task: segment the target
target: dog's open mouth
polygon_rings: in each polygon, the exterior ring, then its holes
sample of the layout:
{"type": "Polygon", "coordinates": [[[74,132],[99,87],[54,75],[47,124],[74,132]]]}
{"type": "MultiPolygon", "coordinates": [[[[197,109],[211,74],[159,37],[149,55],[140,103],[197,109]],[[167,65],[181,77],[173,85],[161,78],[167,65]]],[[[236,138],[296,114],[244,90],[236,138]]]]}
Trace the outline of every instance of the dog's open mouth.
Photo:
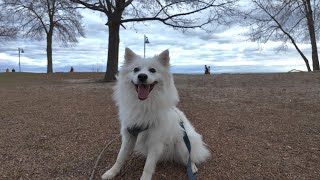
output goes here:
{"type": "Polygon", "coordinates": [[[135,84],[132,82],[134,85],[138,94],[138,98],[141,100],[143,100],[147,99],[148,96],[158,82],[156,80],[154,83],[150,84],[146,84],[138,83],[140,84],[135,84]]]}

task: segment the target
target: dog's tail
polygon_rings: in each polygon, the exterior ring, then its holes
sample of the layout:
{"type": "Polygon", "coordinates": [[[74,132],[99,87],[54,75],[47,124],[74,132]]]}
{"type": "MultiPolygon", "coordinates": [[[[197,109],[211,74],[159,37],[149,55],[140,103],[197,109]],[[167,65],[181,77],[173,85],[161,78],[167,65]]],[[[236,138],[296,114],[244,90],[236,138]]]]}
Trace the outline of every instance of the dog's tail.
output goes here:
{"type": "Polygon", "coordinates": [[[197,164],[201,163],[205,161],[210,157],[210,153],[208,149],[206,144],[203,142],[202,137],[199,133],[197,133],[193,126],[191,124],[187,119],[183,112],[182,112],[176,108],[173,109],[178,113],[180,120],[182,120],[185,128],[185,130],[189,138],[191,145],[191,161],[197,164]]]}
{"type": "Polygon", "coordinates": [[[197,164],[201,163],[205,161],[210,157],[210,153],[208,149],[207,150],[207,146],[202,140],[202,136],[200,134],[196,133],[195,135],[194,133],[192,137],[188,137],[191,139],[191,148],[192,146],[191,153],[191,161],[197,164]]]}

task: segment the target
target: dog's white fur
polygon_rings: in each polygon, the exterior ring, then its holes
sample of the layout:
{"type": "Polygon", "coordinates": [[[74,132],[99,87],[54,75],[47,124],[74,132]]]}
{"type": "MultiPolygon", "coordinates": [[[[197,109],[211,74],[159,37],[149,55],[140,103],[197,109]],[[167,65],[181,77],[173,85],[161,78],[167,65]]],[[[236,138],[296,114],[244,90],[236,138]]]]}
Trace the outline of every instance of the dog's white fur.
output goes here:
{"type": "Polygon", "coordinates": [[[163,52],[159,55],[152,58],[142,58],[126,47],[125,54],[125,62],[119,74],[118,80],[114,90],[114,98],[119,109],[119,114],[121,125],[122,145],[116,161],[112,168],[103,174],[102,179],[112,179],[118,174],[128,155],[133,150],[147,157],[141,180],[150,180],[155,170],[156,162],[164,160],[175,161],[180,163],[187,164],[189,154],[183,139],[183,130],[179,124],[182,120],[191,144],[191,154],[192,168],[195,173],[199,169],[194,165],[205,161],[210,155],[202,140],[202,136],[197,133],[184,114],[176,106],[179,100],[178,94],[174,82],[173,78],[169,71],[169,50],[163,52]],[[156,81],[158,82],[145,100],[140,100],[134,84],[139,84],[138,75],[141,73],[147,74],[148,78],[146,83],[151,84],[156,81]],[[132,126],[148,127],[148,129],[139,133],[137,137],[133,136],[128,132],[127,128],[132,126]],[[139,72],[134,72],[134,68],[140,68],[139,72]],[[154,68],[156,72],[150,72],[150,68],[154,68]]]}

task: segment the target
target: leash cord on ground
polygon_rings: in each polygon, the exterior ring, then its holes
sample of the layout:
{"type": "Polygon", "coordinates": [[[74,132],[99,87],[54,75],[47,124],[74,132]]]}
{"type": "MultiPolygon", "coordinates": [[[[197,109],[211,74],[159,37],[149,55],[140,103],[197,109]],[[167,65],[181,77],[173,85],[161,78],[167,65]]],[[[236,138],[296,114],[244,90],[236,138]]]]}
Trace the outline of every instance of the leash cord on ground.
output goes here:
{"type": "Polygon", "coordinates": [[[95,172],[96,169],[98,165],[102,155],[104,152],[114,141],[120,137],[120,135],[119,135],[113,139],[107,144],[106,145],[102,150],[97,158],[97,159],[94,166],[90,176],[89,180],[93,180],[95,172]]]}

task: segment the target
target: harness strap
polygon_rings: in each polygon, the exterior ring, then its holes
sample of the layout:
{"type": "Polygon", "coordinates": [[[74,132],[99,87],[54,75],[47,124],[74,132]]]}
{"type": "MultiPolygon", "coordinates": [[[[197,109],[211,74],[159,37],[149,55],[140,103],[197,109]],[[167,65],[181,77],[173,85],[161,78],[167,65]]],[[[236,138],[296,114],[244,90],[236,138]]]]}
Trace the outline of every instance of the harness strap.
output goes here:
{"type": "Polygon", "coordinates": [[[138,126],[134,126],[132,127],[127,127],[127,130],[132,136],[137,137],[139,133],[144,131],[148,129],[150,127],[148,126],[144,128],[138,126]]]}
{"type": "Polygon", "coordinates": [[[184,135],[183,137],[184,143],[185,143],[189,153],[189,156],[187,166],[187,174],[189,178],[189,180],[196,180],[196,179],[192,171],[191,162],[191,144],[187,134],[185,128],[183,124],[183,121],[179,121],[181,122],[179,123],[181,127],[182,127],[184,131],[184,135]]]}

